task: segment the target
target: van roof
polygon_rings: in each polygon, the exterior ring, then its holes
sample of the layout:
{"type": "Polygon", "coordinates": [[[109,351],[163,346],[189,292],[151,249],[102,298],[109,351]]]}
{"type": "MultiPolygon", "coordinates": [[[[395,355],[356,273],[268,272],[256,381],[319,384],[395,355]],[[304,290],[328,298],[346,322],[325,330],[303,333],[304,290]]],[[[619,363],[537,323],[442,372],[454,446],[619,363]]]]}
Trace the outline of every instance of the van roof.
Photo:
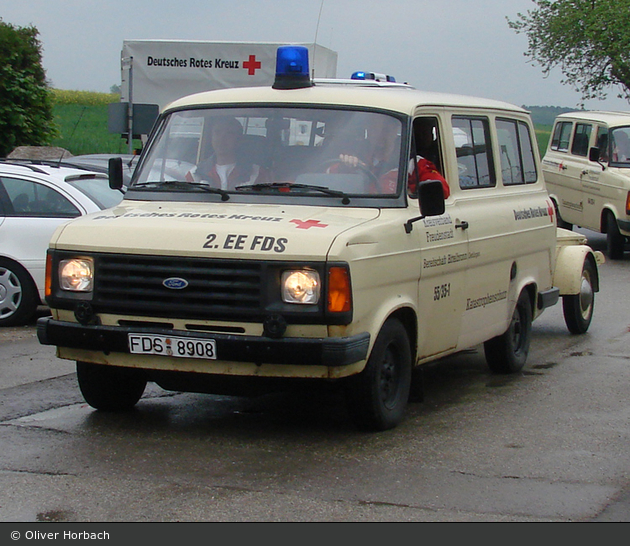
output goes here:
{"type": "Polygon", "coordinates": [[[426,106],[475,108],[524,113],[528,113],[525,109],[505,102],[461,95],[421,91],[405,85],[391,86],[351,85],[340,85],[336,83],[318,83],[311,87],[296,89],[274,89],[270,87],[256,87],[221,89],[194,94],[177,100],[166,107],[164,111],[207,105],[270,104],[352,106],[383,109],[408,115],[413,114],[418,107],[426,106]]]}
{"type": "Polygon", "coordinates": [[[606,111],[577,111],[560,114],[557,118],[580,121],[581,120],[593,122],[602,122],[609,126],[615,126],[630,125],[630,112],[606,111]]]}

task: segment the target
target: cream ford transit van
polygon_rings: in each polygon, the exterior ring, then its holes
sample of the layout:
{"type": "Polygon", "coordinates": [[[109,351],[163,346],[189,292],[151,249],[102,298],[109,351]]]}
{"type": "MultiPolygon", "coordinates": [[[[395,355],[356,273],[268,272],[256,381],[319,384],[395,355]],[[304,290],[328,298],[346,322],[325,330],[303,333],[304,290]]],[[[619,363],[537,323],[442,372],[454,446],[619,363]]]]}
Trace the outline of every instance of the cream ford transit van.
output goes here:
{"type": "Polygon", "coordinates": [[[574,112],[563,114],[557,117],[547,151],[542,163],[547,187],[558,213],[558,224],[569,229],[574,225],[607,235],[607,255],[612,259],[623,259],[625,245],[630,241],[630,113],[608,112],[574,112]]]}
{"type": "MultiPolygon", "coordinates": [[[[572,332],[585,332],[591,322],[598,283],[597,255],[585,243],[585,237],[565,231],[558,237],[555,211],[542,179],[531,120],[525,110],[499,101],[422,92],[393,82],[357,81],[311,82],[306,61],[294,61],[295,50],[280,48],[275,86],[219,90],[186,97],[168,106],[161,115],[121,205],[72,223],[54,234],[48,255],[48,301],[53,314],[37,323],[40,342],[57,346],[58,357],[77,361],[78,382],[87,403],[100,410],[119,410],[135,406],[149,380],[169,390],[232,394],[264,392],[293,383],[338,382],[346,389],[349,411],[360,427],[379,430],[395,427],[403,416],[415,367],[482,343],[490,369],[498,373],[519,372],[527,359],[533,320],[562,296],[567,324],[572,332]]],[[[120,172],[113,160],[111,185],[120,185],[120,172]]]]}

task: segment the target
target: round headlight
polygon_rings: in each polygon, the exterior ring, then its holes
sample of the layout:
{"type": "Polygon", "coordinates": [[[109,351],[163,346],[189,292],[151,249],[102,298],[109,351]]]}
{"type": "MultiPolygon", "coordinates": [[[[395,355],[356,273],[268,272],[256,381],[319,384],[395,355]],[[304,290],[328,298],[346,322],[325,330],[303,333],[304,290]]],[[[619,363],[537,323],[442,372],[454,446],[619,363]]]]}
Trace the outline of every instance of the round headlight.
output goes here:
{"type": "Polygon", "coordinates": [[[282,275],[282,300],[287,303],[308,304],[317,304],[320,297],[320,281],[318,272],[310,270],[296,270],[292,271],[285,271],[282,275]]]}
{"type": "Polygon", "coordinates": [[[93,289],[94,268],[92,259],[72,259],[62,260],[59,265],[59,283],[62,290],[82,292],[87,292],[93,289]]]}

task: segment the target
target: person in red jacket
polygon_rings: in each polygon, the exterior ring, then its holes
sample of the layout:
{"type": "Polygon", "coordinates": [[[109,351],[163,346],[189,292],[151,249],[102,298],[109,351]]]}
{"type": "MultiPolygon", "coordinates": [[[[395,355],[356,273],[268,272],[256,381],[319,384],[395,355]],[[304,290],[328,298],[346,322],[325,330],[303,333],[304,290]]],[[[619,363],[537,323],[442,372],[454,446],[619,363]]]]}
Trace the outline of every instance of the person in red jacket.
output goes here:
{"type": "MultiPolygon", "coordinates": [[[[339,154],[339,160],[340,164],[369,171],[377,181],[375,189],[376,193],[395,194],[398,177],[398,132],[400,124],[396,119],[388,116],[378,115],[367,132],[367,150],[361,160],[357,155],[347,154],[339,154]]],[[[415,159],[411,159],[409,165],[408,190],[410,195],[415,195],[417,188],[417,183],[428,180],[438,180],[442,183],[445,200],[450,194],[449,185],[432,161],[420,155],[416,155],[415,159]]],[[[426,124],[418,133],[422,132],[427,140],[418,143],[418,149],[427,144],[428,139],[432,139],[433,126],[426,124]]]]}

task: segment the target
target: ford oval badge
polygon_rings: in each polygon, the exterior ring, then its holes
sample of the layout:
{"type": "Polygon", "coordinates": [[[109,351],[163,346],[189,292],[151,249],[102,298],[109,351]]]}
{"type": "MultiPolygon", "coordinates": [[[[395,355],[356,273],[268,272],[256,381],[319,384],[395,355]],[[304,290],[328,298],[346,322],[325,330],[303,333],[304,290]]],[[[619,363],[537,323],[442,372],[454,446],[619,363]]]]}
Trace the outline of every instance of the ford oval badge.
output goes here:
{"type": "Polygon", "coordinates": [[[171,277],[164,280],[162,283],[165,287],[170,289],[177,290],[185,288],[189,285],[188,281],[182,278],[175,277],[171,277]]]}

